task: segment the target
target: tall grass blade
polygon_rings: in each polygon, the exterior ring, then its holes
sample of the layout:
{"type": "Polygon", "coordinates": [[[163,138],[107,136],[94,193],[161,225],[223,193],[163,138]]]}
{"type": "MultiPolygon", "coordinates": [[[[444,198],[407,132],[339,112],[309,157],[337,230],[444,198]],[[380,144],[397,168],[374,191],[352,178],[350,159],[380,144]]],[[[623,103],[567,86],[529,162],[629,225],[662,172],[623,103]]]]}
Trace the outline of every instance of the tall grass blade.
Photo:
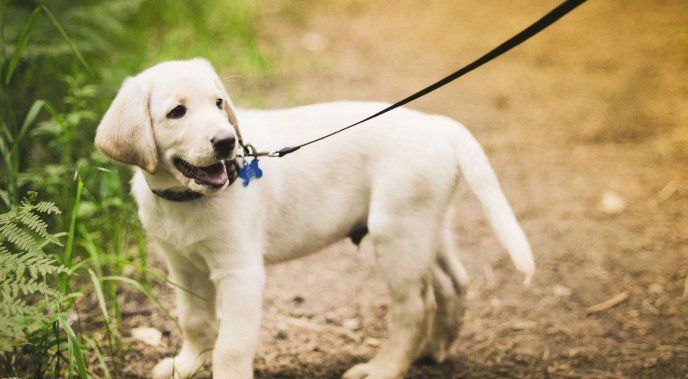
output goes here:
{"type": "Polygon", "coordinates": [[[63,318],[59,318],[59,323],[61,327],[65,332],[67,336],[70,359],[68,363],[69,367],[69,374],[71,378],[71,372],[76,371],[81,379],[92,379],[88,372],[86,366],[82,351],[81,351],[77,337],[74,331],[67,321],[63,318]],[[73,356],[75,366],[73,366],[72,358],[73,356]]]}
{"type": "Polygon", "coordinates": [[[119,276],[107,276],[102,278],[103,281],[117,281],[131,285],[133,287],[142,293],[152,301],[168,318],[174,322],[177,328],[181,329],[177,321],[169,312],[152,293],[145,288],[138,282],[130,278],[119,276]]]}
{"type": "Polygon", "coordinates": [[[53,13],[45,4],[41,4],[40,8],[44,11],[67,44],[80,62],[87,71],[92,75],[92,71],[79,50],[64,29],[53,13]]]}
{"type": "MultiPolygon", "coordinates": [[[[79,205],[83,188],[83,182],[77,175],[77,187],[74,202],[70,216],[70,221],[66,244],[65,245],[64,256],[62,260],[62,264],[71,270],[72,256],[74,246],[76,222],[79,205]]],[[[68,285],[67,276],[62,275],[60,279],[61,290],[64,295],[68,292],[68,285]]]]}
{"type": "MultiPolygon", "coordinates": [[[[4,36],[4,28],[6,24],[5,21],[5,16],[7,5],[8,0],[0,0],[0,36],[4,36]]],[[[0,56],[5,57],[5,45],[4,40],[0,37],[0,56]]],[[[0,79],[2,76],[2,71],[3,65],[0,65],[0,79]]]]}
{"type": "Polygon", "coordinates": [[[209,299],[201,295],[196,293],[185,287],[169,279],[168,275],[165,275],[164,273],[152,268],[142,265],[138,265],[131,262],[125,259],[118,257],[112,257],[115,261],[123,265],[129,266],[137,270],[142,273],[151,275],[151,276],[185,292],[199,299],[205,301],[209,299]]]}
{"type": "Polygon", "coordinates": [[[93,270],[88,269],[89,274],[94,287],[95,292],[100,308],[105,320],[108,325],[106,327],[109,329],[110,320],[106,305],[105,298],[100,281],[93,270]]]}
{"type": "Polygon", "coordinates": [[[33,30],[34,24],[42,8],[38,7],[32,13],[29,19],[23,28],[16,43],[15,50],[10,58],[7,71],[5,75],[5,85],[9,84],[12,78],[17,65],[28,43],[31,32],[33,30]]]}
{"type": "Polygon", "coordinates": [[[13,142],[12,152],[17,150],[28,131],[30,126],[33,124],[42,108],[48,104],[43,100],[36,100],[32,105],[27,114],[18,133],[13,142]]]}
{"type": "Polygon", "coordinates": [[[103,371],[104,379],[112,379],[112,375],[105,361],[105,358],[99,345],[96,341],[90,338],[85,337],[85,341],[89,347],[96,357],[100,366],[103,371]]]}

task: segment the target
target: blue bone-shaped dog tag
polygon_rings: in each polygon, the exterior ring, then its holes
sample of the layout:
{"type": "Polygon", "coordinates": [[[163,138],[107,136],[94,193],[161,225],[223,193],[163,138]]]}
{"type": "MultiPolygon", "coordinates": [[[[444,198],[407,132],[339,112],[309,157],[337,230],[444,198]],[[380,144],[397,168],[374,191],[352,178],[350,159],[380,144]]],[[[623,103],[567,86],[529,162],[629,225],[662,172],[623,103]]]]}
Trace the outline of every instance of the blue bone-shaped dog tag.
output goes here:
{"type": "Polygon", "coordinates": [[[261,178],[263,173],[259,166],[259,159],[255,158],[248,163],[243,162],[241,168],[239,172],[239,178],[243,179],[242,186],[247,187],[251,180],[261,178]]]}

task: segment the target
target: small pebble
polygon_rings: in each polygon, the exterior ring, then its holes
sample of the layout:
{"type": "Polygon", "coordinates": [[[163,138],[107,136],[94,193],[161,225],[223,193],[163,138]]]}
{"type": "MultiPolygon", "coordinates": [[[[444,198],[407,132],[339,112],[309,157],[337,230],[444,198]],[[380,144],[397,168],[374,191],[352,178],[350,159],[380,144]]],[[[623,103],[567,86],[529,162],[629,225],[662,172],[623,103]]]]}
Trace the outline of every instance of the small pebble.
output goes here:
{"type": "Polygon", "coordinates": [[[648,293],[655,295],[658,295],[663,293],[664,291],[663,286],[657,283],[653,283],[648,286],[648,293]]]}
{"type": "Polygon", "coordinates": [[[131,330],[132,339],[133,338],[146,344],[152,346],[161,346],[162,332],[156,328],[148,327],[138,327],[131,330]]]}
{"type": "Polygon", "coordinates": [[[67,319],[67,323],[70,325],[74,325],[74,323],[78,321],[78,316],[75,312],[71,311],[68,314],[67,319]]]}
{"type": "Polygon", "coordinates": [[[536,328],[537,324],[535,321],[523,320],[525,321],[520,321],[514,322],[511,327],[515,330],[524,330],[536,328]]]}
{"type": "Polygon", "coordinates": [[[313,52],[321,52],[326,49],[327,45],[326,41],[321,35],[316,33],[311,32],[303,35],[302,36],[300,41],[303,47],[306,51],[313,52]]]}
{"type": "Polygon", "coordinates": [[[566,297],[571,296],[572,292],[573,291],[569,288],[564,286],[559,285],[555,285],[553,288],[553,292],[555,296],[564,297],[566,297]]]}
{"type": "Polygon", "coordinates": [[[613,215],[621,213],[626,207],[626,202],[621,196],[616,193],[612,191],[606,191],[602,196],[598,205],[598,208],[603,212],[607,214],[613,215]]]}
{"type": "Polygon", "coordinates": [[[350,330],[358,330],[361,326],[361,324],[359,320],[357,319],[355,319],[351,318],[353,319],[348,319],[344,320],[343,325],[342,323],[343,327],[344,327],[350,330]]]}

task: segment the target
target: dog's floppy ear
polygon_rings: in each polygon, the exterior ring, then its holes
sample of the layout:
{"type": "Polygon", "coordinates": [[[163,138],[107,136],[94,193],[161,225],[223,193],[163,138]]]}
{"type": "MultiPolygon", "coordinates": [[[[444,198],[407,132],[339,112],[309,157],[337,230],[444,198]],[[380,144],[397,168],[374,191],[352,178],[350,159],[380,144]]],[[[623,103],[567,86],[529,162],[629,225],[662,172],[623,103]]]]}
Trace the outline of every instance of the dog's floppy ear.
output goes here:
{"type": "Polygon", "coordinates": [[[231,124],[235,131],[238,141],[243,145],[243,140],[240,132],[238,124],[238,120],[234,112],[235,106],[229,96],[222,82],[220,80],[219,84],[221,91],[222,89],[223,96],[225,100],[225,104],[224,109],[231,124]]]}
{"type": "Polygon", "coordinates": [[[233,126],[237,126],[238,124],[238,120],[235,115],[234,110],[235,107],[233,103],[225,91],[224,95],[226,99],[227,105],[228,106],[224,107],[226,113],[230,122],[233,126]]]}
{"type": "Polygon", "coordinates": [[[151,173],[155,173],[158,165],[158,156],[153,131],[149,107],[150,88],[139,78],[127,78],[109,108],[103,117],[97,129],[95,140],[96,146],[107,155],[117,161],[138,166],[151,173]]]}

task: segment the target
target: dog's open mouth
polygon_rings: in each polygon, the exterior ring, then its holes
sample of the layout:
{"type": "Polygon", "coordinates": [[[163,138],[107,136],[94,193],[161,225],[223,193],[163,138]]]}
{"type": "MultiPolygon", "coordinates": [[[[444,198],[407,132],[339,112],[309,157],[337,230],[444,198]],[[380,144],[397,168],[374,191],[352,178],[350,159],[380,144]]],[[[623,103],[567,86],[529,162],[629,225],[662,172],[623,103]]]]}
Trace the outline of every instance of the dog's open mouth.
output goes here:
{"type": "Polygon", "coordinates": [[[218,162],[209,166],[201,167],[195,166],[180,158],[174,158],[173,163],[178,170],[186,177],[194,180],[198,184],[216,188],[224,186],[228,181],[228,176],[224,162],[218,162]]]}

